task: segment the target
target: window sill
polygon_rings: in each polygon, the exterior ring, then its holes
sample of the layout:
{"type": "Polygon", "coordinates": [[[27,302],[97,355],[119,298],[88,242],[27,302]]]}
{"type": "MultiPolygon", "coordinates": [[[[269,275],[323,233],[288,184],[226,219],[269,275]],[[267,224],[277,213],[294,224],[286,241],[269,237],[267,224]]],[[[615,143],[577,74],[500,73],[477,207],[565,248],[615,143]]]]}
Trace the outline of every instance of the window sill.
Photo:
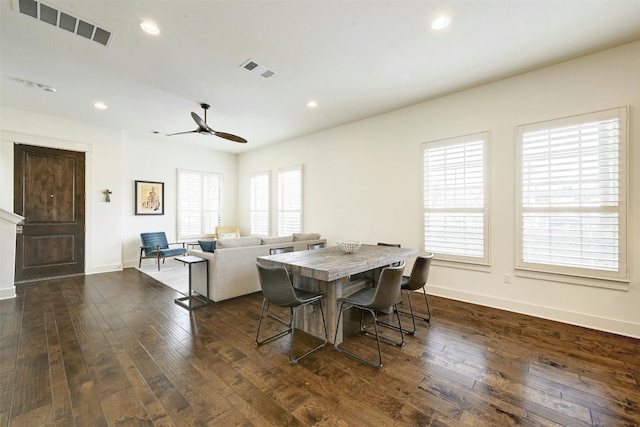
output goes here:
{"type": "Polygon", "coordinates": [[[515,276],[520,277],[569,284],[615,290],[624,291],[629,291],[630,286],[628,281],[584,277],[578,276],[565,275],[554,273],[550,273],[520,269],[515,269],[515,276]]]}

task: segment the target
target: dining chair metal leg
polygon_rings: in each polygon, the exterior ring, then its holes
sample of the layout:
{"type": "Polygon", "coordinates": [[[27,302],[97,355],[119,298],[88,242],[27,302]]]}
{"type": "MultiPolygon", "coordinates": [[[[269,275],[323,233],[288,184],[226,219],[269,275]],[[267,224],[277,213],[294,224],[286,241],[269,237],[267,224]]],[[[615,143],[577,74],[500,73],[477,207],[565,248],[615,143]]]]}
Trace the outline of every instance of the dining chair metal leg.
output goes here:
{"type": "MultiPolygon", "coordinates": [[[[360,327],[360,331],[366,335],[375,338],[378,352],[378,359],[377,363],[374,361],[347,350],[339,344],[334,344],[334,348],[339,351],[377,368],[381,368],[383,365],[380,340],[400,347],[404,347],[404,335],[401,327],[400,326],[401,341],[397,342],[380,335],[378,328],[378,324],[383,324],[378,319],[373,309],[366,307],[349,304],[345,309],[345,302],[342,302],[340,308],[337,323],[336,336],[333,342],[337,342],[337,336],[340,329],[340,322],[343,317],[344,312],[352,308],[357,308],[361,310],[360,327]],[[369,312],[373,316],[373,321],[374,333],[364,327],[364,313],[365,311],[369,312]]],[[[400,318],[396,311],[396,317],[400,323],[400,318]]]]}
{"type": "Polygon", "coordinates": [[[431,318],[431,314],[430,307],[428,300],[428,296],[424,287],[422,288],[423,292],[427,311],[427,316],[422,316],[415,313],[415,312],[411,306],[410,293],[412,291],[408,291],[410,306],[410,312],[402,311],[399,310],[399,313],[406,316],[411,316],[418,319],[428,322],[430,322],[431,318]]]}
{"type": "Polygon", "coordinates": [[[381,341],[377,340],[378,362],[376,362],[349,351],[345,349],[339,344],[337,344],[337,339],[338,333],[340,329],[340,323],[343,317],[343,313],[349,309],[355,307],[352,305],[348,305],[348,307],[344,307],[345,303],[341,302],[340,308],[338,316],[337,323],[336,335],[334,341],[334,348],[338,351],[342,353],[346,354],[354,358],[372,366],[376,368],[382,368],[382,356],[380,342],[381,341]]]}
{"type": "MultiPolygon", "coordinates": [[[[291,364],[293,365],[297,364],[299,360],[321,348],[325,347],[328,342],[328,335],[324,313],[321,301],[318,299],[317,303],[320,309],[321,313],[324,330],[325,338],[323,342],[317,346],[309,350],[300,356],[294,359],[293,357],[294,339],[295,334],[292,334],[292,338],[291,343],[289,359],[291,364]]],[[[292,312],[292,325],[295,325],[295,320],[296,312],[294,309],[292,312]]]]}
{"type": "Polygon", "coordinates": [[[381,321],[380,324],[386,327],[396,330],[400,330],[405,333],[409,335],[415,335],[417,332],[417,327],[416,327],[414,311],[411,298],[411,291],[404,291],[406,292],[410,310],[410,312],[402,311],[395,307],[394,308],[394,312],[398,315],[398,319],[400,314],[405,315],[411,317],[413,329],[412,330],[404,328],[403,329],[400,322],[398,325],[395,325],[381,321]]]}
{"type": "MultiPolygon", "coordinates": [[[[382,325],[391,328],[400,332],[401,337],[401,341],[395,341],[391,339],[381,335],[377,334],[377,327],[374,329],[376,330],[375,335],[369,330],[365,327],[364,322],[364,316],[361,316],[360,331],[369,336],[375,336],[381,340],[389,344],[395,345],[402,348],[405,344],[404,339],[404,332],[407,332],[402,326],[396,305],[394,305],[393,310],[395,314],[398,321],[398,325],[394,325],[383,321],[378,319],[378,317],[373,310],[367,309],[372,315],[374,323],[374,325],[382,325]]],[[[364,311],[361,313],[364,314],[364,311]]]]}
{"type": "Polygon", "coordinates": [[[260,333],[263,319],[265,316],[265,311],[268,311],[269,302],[264,298],[261,310],[256,338],[256,344],[259,346],[271,342],[288,334],[292,334],[289,351],[289,362],[293,365],[297,364],[299,360],[319,349],[325,347],[328,342],[328,335],[324,313],[321,300],[319,299],[305,305],[311,305],[316,304],[320,308],[325,334],[324,340],[322,343],[294,359],[295,330],[296,309],[302,306],[290,307],[290,322],[284,322],[283,320],[268,314],[268,317],[271,317],[287,325],[287,329],[277,333],[272,336],[262,340],[260,340],[260,333]]]}
{"type": "MultiPolygon", "coordinates": [[[[288,334],[292,333],[292,329],[291,324],[284,323],[288,326],[288,329],[280,332],[272,336],[267,338],[260,341],[260,335],[262,323],[264,316],[265,307],[268,303],[266,297],[263,301],[259,320],[258,329],[256,337],[256,345],[263,345],[288,334]]],[[[291,312],[294,310],[290,307],[291,312]]]]}
{"type": "Polygon", "coordinates": [[[286,325],[288,325],[290,322],[283,319],[277,316],[270,311],[270,304],[267,300],[267,308],[266,306],[267,315],[272,318],[286,325]]]}

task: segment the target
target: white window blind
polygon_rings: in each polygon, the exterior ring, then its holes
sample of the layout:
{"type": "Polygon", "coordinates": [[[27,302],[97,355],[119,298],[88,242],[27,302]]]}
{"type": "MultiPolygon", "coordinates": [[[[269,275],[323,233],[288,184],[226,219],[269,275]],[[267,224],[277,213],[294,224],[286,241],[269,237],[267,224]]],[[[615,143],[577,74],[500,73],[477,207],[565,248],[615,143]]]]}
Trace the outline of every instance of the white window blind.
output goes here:
{"type": "Polygon", "coordinates": [[[424,214],[424,241],[423,248],[425,252],[432,252],[440,259],[485,264],[489,263],[488,223],[487,195],[488,183],[486,176],[488,169],[488,132],[436,141],[423,144],[424,214]]]}
{"type": "Polygon", "coordinates": [[[270,217],[269,213],[270,195],[269,189],[270,183],[270,175],[268,172],[253,174],[250,178],[250,219],[251,235],[269,236],[270,230],[270,217]]]}
{"type": "Polygon", "coordinates": [[[519,198],[518,267],[538,271],[608,279],[624,279],[626,275],[626,166],[626,107],[518,127],[520,168],[519,198]]]}
{"type": "Polygon", "coordinates": [[[293,233],[302,231],[302,166],[278,171],[277,177],[278,201],[278,236],[285,236],[293,233]]]}
{"type": "Polygon", "coordinates": [[[221,224],[221,186],[222,179],[220,175],[203,172],[182,170],[178,170],[178,233],[179,239],[185,239],[211,236],[215,235],[215,228],[221,224]]]}

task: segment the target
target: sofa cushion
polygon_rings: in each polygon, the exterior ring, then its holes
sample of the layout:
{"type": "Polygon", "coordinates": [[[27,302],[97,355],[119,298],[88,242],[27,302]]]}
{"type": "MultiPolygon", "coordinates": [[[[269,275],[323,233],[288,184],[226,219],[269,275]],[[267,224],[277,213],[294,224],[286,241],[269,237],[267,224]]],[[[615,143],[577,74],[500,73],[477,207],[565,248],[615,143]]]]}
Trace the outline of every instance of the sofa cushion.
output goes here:
{"type": "Polygon", "coordinates": [[[199,245],[203,251],[208,252],[214,252],[216,248],[216,244],[218,242],[215,240],[198,240],[199,245]]]}
{"type": "Polygon", "coordinates": [[[275,237],[263,237],[262,240],[262,244],[265,245],[281,243],[286,243],[295,241],[292,235],[289,236],[275,237]]]}
{"type": "Polygon", "coordinates": [[[320,239],[320,234],[318,233],[293,233],[294,242],[295,241],[317,240],[320,239]]]}
{"type": "Polygon", "coordinates": [[[243,236],[245,237],[240,237],[223,239],[219,239],[217,242],[216,249],[231,248],[251,246],[260,246],[261,244],[262,238],[258,236],[243,236]]]}

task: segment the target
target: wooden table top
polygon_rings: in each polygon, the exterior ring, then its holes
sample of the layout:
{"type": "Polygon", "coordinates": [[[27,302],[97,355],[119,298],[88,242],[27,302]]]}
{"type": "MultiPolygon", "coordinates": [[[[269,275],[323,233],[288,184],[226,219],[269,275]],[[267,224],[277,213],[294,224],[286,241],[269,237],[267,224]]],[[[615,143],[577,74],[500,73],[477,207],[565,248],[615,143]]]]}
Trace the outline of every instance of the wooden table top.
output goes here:
{"type": "Polygon", "coordinates": [[[363,245],[356,253],[349,254],[344,252],[336,246],[312,250],[290,252],[282,254],[258,257],[259,263],[269,266],[284,266],[292,273],[328,282],[362,272],[389,265],[395,262],[402,261],[419,253],[414,249],[372,245],[363,245]]]}

